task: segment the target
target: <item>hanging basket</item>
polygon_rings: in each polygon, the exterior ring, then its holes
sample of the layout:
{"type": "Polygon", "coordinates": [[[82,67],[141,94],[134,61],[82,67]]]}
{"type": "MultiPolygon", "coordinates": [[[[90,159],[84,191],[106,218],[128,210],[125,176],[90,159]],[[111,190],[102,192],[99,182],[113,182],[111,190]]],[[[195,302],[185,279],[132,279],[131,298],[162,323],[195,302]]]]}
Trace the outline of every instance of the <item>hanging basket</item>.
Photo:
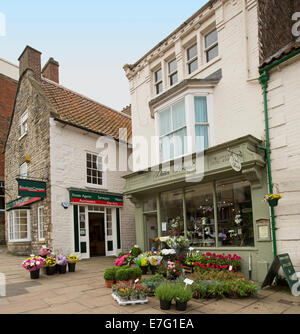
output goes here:
{"type": "Polygon", "coordinates": [[[270,207],[274,207],[278,206],[279,199],[275,198],[277,199],[269,199],[267,200],[270,207]]]}

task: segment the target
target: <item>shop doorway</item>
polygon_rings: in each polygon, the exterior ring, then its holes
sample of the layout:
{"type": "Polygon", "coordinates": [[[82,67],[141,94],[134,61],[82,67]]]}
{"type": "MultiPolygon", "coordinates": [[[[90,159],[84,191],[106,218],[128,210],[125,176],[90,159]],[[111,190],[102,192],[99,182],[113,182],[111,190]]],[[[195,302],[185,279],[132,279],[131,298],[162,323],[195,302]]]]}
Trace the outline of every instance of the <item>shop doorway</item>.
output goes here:
{"type": "Polygon", "coordinates": [[[157,215],[155,214],[147,214],[144,216],[146,228],[145,229],[145,244],[148,250],[151,250],[154,246],[154,249],[156,245],[155,240],[158,236],[158,230],[157,219],[157,215]]]}
{"type": "Polygon", "coordinates": [[[91,257],[98,256],[105,256],[106,254],[105,243],[105,214],[101,212],[97,213],[93,213],[89,212],[88,214],[89,218],[89,235],[90,255],[91,257]]]}

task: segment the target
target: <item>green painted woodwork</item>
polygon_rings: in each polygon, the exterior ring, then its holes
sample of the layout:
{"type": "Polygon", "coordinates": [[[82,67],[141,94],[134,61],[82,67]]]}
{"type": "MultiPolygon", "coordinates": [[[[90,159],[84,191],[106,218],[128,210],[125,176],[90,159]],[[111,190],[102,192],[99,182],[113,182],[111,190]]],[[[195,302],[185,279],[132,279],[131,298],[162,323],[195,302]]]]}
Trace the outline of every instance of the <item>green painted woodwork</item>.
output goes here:
{"type": "Polygon", "coordinates": [[[25,179],[18,179],[18,195],[22,197],[30,197],[37,198],[35,197],[45,198],[46,196],[46,183],[41,181],[37,181],[25,179]]]}
{"type": "Polygon", "coordinates": [[[74,225],[74,240],[75,252],[80,252],[79,245],[79,236],[78,216],[78,206],[74,205],[76,206],[73,206],[74,225]]]}

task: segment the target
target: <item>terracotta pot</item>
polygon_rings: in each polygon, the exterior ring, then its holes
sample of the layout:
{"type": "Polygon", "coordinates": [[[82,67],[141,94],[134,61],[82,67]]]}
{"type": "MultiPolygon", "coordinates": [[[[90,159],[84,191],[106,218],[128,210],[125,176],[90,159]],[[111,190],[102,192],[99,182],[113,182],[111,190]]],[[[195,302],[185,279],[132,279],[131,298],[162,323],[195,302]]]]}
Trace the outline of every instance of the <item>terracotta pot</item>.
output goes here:
{"type": "Polygon", "coordinates": [[[112,286],[114,283],[114,281],[109,281],[105,280],[105,286],[108,288],[112,288],[112,286]]]}

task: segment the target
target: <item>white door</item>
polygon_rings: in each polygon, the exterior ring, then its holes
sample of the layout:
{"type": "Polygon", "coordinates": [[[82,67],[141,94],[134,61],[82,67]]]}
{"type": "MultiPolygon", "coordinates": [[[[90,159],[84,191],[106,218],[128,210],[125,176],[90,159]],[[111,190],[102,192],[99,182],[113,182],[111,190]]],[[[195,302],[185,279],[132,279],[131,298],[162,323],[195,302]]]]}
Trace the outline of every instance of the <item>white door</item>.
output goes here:
{"type": "Polygon", "coordinates": [[[86,259],[90,258],[89,236],[89,229],[88,212],[88,208],[84,206],[79,206],[79,231],[80,249],[81,259],[86,259]]]}
{"type": "Polygon", "coordinates": [[[106,243],[105,241],[106,256],[112,256],[116,255],[116,250],[117,246],[116,242],[116,221],[115,208],[106,208],[105,211],[106,211],[105,218],[105,227],[106,243]]]}

